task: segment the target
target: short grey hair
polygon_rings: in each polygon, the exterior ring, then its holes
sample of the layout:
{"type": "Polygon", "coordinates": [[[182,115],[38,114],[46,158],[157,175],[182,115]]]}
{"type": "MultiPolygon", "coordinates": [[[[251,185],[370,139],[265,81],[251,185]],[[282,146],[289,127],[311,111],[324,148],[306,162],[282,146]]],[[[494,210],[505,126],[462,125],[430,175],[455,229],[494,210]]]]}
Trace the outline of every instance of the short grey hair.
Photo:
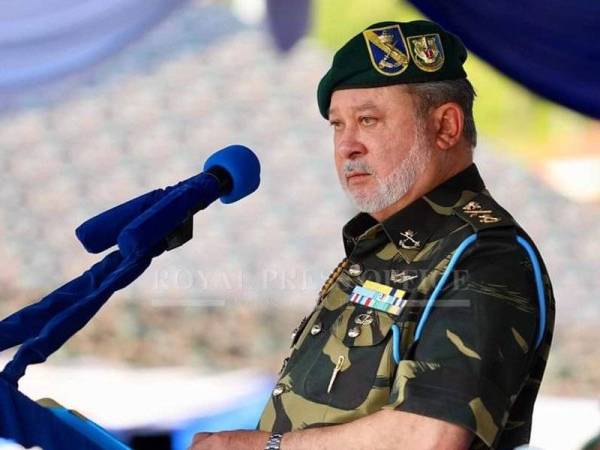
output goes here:
{"type": "Polygon", "coordinates": [[[425,117],[430,110],[439,106],[445,103],[452,102],[457,103],[462,109],[464,116],[464,123],[463,134],[473,150],[477,143],[477,133],[473,115],[473,104],[476,93],[472,85],[469,80],[465,79],[449,80],[421,83],[407,84],[410,93],[414,94],[418,98],[417,107],[417,114],[421,117],[425,117]]]}

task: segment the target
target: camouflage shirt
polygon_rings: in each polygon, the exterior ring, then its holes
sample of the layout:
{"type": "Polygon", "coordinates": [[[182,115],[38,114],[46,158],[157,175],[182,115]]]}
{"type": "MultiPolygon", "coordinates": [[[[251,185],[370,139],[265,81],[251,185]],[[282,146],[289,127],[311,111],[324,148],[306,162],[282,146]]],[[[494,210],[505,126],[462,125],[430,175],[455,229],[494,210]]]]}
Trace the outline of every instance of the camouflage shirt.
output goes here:
{"type": "Polygon", "coordinates": [[[554,300],[548,275],[537,251],[533,248],[541,264],[546,310],[543,328],[531,259],[515,237],[520,236],[533,246],[531,241],[510,215],[494,201],[486,190],[474,164],[380,224],[367,214],[360,214],[347,223],[343,231],[346,258],[334,272],[322,291],[316,307],[301,323],[294,334],[290,357],[285,359],[279,378],[258,425],[259,430],[282,432],[349,422],[382,409],[394,409],[436,418],[465,427],[476,435],[471,448],[511,449],[529,440],[533,407],[548,356],[554,322],[554,300]],[[357,290],[369,286],[372,281],[388,287],[397,299],[407,299],[399,307],[386,311],[355,302],[357,290]],[[444,285],[417,339],[415,332],[429,298],[461,242],[474,233],[478,234],[475,242],[466,249],[444,285]],[[543,338],[536,347],[538,331],[543,338]]]}

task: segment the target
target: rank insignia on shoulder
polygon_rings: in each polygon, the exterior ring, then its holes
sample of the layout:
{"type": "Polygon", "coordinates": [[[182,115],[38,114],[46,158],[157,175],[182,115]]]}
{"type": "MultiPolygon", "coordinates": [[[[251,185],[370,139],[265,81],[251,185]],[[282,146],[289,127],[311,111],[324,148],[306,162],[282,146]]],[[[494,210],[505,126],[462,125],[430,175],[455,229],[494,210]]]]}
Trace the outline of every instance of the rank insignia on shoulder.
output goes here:
{"type": "Polygon", "coordinates": [[[494,216],[492,210],[482,208],[482,207],[479,203],[475,201],[471,201],[462,207],[463,212],[472,218],[476,217],[480,223],[496,223],[501,221],[501,218],[494,216]]]}
{"type": "Polygon", "coordinates": [[[438,70],[443,66],[445,57],[444,56],[443,48],[439,34],[426,34],[428,35],[411,36],[407,38],[409,46],[409,48],[415,64],[418,68],[426,72],[434,72],[438,70]]]}
{"type": "Polygon", "coordinates": [[[399,315],[403,309],[407,300],[403,298],[407,292],[400,289],[396,289],[390,286],[366,280],[363,286],[357,285],[352,292],[349,299],[351,302],[394,315],[399,315]]]}
{"type": "Polygon", "coordinates": [[[465,204],[453,208],[453,212],[463,220],[469,223],[475,231],[491,228],[506,227],[514,227],[516,223],[510,214],[492,198],[485,192],[481,192],[465,204]]]}
{"type": "Polygon", "coordinates": [[[399,25],[397,24],[378,28],[374,28],[368,29],[363,32],[370,58],[374,68],[381,74],[389,76],[395,76],[405,71],[409,63],[409,55],[403,35],[399,25]]]}

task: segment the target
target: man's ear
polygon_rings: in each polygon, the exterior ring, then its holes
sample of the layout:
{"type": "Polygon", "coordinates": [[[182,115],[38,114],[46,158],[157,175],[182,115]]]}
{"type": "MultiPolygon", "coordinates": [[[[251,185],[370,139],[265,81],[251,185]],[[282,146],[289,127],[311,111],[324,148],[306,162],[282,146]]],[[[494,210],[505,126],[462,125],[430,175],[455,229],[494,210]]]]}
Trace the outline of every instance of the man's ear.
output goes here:
{"type": "Polygon", "coordinates": [[[443,104],[432,111],[432,122],[434,133],[434,141],[437,147],[442,150],[447,150],[454,147],[460,140],[462,136],[464,124],[464,115],[461,107],[457,104],[452,102],[443,104]]]}

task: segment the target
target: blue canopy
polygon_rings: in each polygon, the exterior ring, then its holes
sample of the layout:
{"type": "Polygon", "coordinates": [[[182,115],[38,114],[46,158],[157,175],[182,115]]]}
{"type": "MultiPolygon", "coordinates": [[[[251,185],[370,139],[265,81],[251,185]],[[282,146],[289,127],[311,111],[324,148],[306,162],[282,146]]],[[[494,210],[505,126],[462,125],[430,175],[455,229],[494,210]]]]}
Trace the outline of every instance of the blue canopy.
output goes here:
{"type": "Polygon", "coordinates": [[[424,14],[461,38],[469,49],[508,76],[540,95],[591,117],[600,118],[600,41],[597,36],[600,31],[600,2],[588,0],[573,0],[565,3],[559,0],[454,0],[450,2],[442,2],[435,0],[409,0],[424,14]]]}
{"type": "Polygon", "coordinates": [[[87,1],[73,0],[32,0],[26,1],[9,0],[2,2],[0,13],[0,61],[2,68],[0,72],[0,94],[27,87],[51,79],[60,77],[90,65],[116,52],[152,28],[186,0],[91,0],[87,1]]]}

